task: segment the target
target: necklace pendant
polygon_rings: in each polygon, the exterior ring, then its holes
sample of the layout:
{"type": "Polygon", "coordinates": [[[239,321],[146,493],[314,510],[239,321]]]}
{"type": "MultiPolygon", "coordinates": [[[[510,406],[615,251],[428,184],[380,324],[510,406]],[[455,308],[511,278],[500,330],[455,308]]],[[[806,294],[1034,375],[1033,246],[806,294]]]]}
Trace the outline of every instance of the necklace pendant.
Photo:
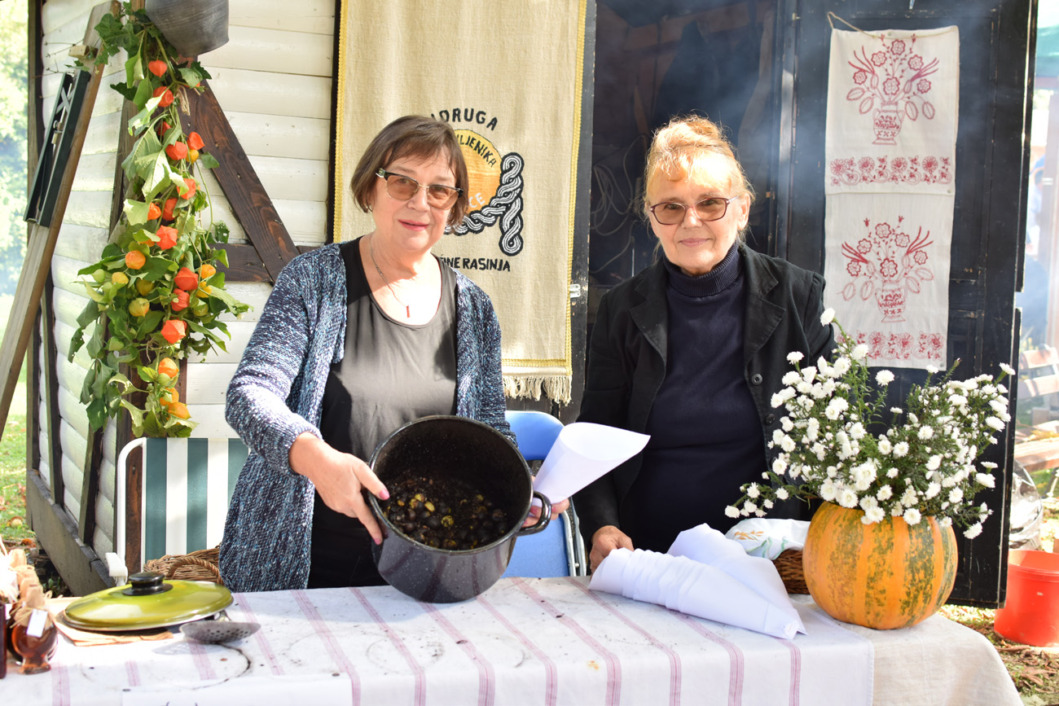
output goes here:
{"type": "Polygon", "coordinates": [[[410,318],[411,316],[410,310],[410,306],[407,305],[405,306],[406,310],[406,318],[410,318]]]}

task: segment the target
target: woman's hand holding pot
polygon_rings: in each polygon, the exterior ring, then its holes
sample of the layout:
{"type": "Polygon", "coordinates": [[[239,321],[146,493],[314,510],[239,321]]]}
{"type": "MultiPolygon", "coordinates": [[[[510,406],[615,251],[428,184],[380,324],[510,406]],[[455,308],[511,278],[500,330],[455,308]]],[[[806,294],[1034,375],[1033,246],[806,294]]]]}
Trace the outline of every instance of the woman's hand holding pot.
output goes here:
{"type": "MultiPolygon", "coordinates": [[[[522,526],[525,527],[533,525],[537,522],[541,509],[538,505],[534,504],[531,507],[528,515],[522,526]]],[[[567,499],[552,505],[550,519],[554,520],[569,507],[569,500],[567,499]]]]}
{"type": "Polygon", "coordinates": [[[289,451],[289,459],[292,469],[312,482],[324,503],[335,511],[360,520],[378,545],[382,540],[382,532],[361,491],[366,490],[382,500],[389,499],[389,494],[385,486],[364,461],[354,455],[338,451],[313,434],[306,432],[296,438],[289,451]]]}

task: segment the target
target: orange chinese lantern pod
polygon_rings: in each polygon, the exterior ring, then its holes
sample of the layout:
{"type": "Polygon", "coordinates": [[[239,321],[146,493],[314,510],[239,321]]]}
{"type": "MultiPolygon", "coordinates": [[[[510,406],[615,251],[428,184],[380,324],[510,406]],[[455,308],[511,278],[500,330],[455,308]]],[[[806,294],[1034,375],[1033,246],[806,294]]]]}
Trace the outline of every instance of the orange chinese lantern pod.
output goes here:
{"type": "Polygon", "coordinates": [[[159,399],[161,404],[168,406],[171,404],[179,402],[179,395],[178,390],[174,387],[166,387],[159,399]]]}
{"type": "Polygon", "coordinates": [[[134,317],[142,317],[146,315],[150,309],[150,304],[148,300],[144,298],[135,298],[128,306],[129,313],[134,317]]]}
{"type": "Polygon", "coordinates": [[[174,402],[168,406],[168,411],[173,416],[182,419],[190,419],[190,413],[186,405],[180,402],[174,402]]]}
{"type": "Polygon", "coordinates": [[[212,265],[208,263],[205,263],[200,266],[199,271],[199,276],[201,280],[206,280],[213,276],[217,272],[216,268],[212,265]]]}
{"type": "Polygon", "coordinates": [[[158,219],[162,214],[161,210],[157,204],[152,202],[148,207],[148,212],[147,219],[149,221],[158,219]]]}
{"type": "Polygon", "coordinates": [[[175,295],[171,303],[171,309],[175,312],[182,311],[188,307],[189,299],[189,293],[186,291],[178,289],[175,293],[175,295]]]}
{"type": "Polygon", "coordinates": [[[181,142],[175,142],[164,149],[168,157],[174,161],[180,161],[186,158],[188,154],[188,148],[186,144],[181,142]]]}
{"type": "Polygon", "coordinates": [[[194,271],[187,267],[182,267],[174,277],[174,282],[175,286],[182,290],[189,291],[195,289],[198,285],[198,277],[194,271]]]}
{"type": "Polygon", "coordinates": [[[135,285],[137,291],[142,295],[146,295],[155,289],[155,283],[151,281],[142,278],[136,280],[135,285]]]}
{"type": "Polygon", "coordinates": [[[172,104],[174,100],[174,95],[169,89],[163,86],[160,86],[153,91],[153,97],[161,97],[160,99],[159,106],[165,108],[172,104]]]}
{"type": "Polygon", "coordinates": [[[128,276],[122,272],[114,272],[111,276],[111,282],[115,285],[120,286],[124,286],[128,284],[129,280],[128,276]]]}
{"type": "Polygon", "coordinates": [[[125,264],[129,269],[138,270],[144,266],[146,262],[146,258],[144,254],[138,251],[130,251],[125,256],[125,264]]]}
{"type": "Polygon", "coordinates": [[[173,228],[169,226],[159,226],[157,233],[159,240],[157,244],[160,249],[165,250],[170,249],[176,245],[179,235],[179,233],[173,228]]]}
{"type": "Polygon", "coordinates": [[[160,138],[164,138],[164,136],[168,130],[172,128],[166,121],[162,121],[156,128],[158,134],[160,138]]]}
{"type": "Polygon", "coordinates": [[[148,70],[153,74],[158,77],[164,76],[168,69],[168,66],[166,62],[159,60],[155,60],[148,63],[148,70]]]}
{"type": "Polygon", "coordinates": [[[187,141],[188,147],[194,150],[201,150],[204,146],[204,142],[198,132],[191,132],[187,137],[187,141]]]}
{"type": "Polygon", "coordinates": [[[173,346],[186,336],[187,323],[181,320],[171,319],[165,322],[161,329],[161,336],[173,346]]]}
{"type": "Polygon", "coordinates": [[[190,178],[184,178],[184,181],[187,187],[187,191],[179,197],[182,199],[189,200],[194,197],[197,190],[197,185],[194,179],[190,178]]]}
{"type": "Polygon", "coordinates": [[[176,379],[179,373],[179,367],[173,359],[169,357],[163,357],[158,364],[158,373],[166,375],[172,379],[176,379]]]}
{"type": "Polygon", "coordinates": [[[161,214],[163,219],[169,221],[174,220],[174,210],[177,203],[177,198],[173,197],[166,200],[161,214]]]}

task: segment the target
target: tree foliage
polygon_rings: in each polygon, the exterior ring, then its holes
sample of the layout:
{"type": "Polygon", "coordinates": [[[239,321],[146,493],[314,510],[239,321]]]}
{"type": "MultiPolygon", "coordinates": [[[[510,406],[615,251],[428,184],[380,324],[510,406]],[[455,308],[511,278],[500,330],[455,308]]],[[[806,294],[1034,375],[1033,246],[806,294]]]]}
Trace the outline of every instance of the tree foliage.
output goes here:
{"type": "Polygon", "coordinates": [[[14,293],[25,252],[26,227],[22,217],[25,208],[27,188],[27,116],[28,99],[27,0],[7,0],[0,3],[0,293],[14,293]]]}

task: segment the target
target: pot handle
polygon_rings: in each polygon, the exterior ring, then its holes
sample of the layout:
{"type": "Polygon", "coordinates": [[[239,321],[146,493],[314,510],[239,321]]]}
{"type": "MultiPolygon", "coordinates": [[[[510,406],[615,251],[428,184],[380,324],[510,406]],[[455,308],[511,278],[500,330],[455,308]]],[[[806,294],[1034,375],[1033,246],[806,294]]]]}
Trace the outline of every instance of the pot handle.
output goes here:
{"type": "Polygon", "coordinates": [[[525,536],[535,534],[545,529],[551,520],[551,503],[549,499],[538,491],[533,491],[532,495],[542,502],[541,513],[536,522],[532,525],[523,528],[519,531],[518,536],[525,536]]]}

